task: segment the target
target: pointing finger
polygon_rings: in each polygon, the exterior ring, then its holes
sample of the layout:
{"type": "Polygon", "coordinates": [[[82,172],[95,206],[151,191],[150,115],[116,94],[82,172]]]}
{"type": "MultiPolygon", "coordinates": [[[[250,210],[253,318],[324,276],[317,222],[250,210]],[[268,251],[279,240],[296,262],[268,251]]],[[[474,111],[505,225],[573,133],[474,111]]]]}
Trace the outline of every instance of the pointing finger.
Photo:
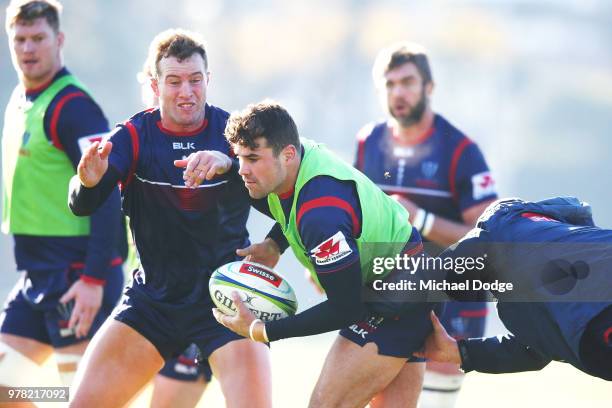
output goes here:
{"type": "Polygon", "coordinates": [[[175,166],[180,168],[184,168],[187,166],[188,160],[186,159],[181,159],[179,160],[174,160],[174,164],[175,166]]]}

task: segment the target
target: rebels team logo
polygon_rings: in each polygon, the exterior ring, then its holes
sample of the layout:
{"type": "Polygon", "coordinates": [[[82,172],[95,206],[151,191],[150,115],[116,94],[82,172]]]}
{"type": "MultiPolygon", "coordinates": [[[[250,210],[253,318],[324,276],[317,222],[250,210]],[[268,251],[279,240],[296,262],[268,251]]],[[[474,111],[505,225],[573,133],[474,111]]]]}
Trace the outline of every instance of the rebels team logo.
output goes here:
{"type": "Polygon", "coordinates": [[[243,263],[240,268],[239,272],[247,274],[258,277],[270,283],[278,288],[282,281],[282,278],[270,271],[254,265],[246,263],[243,263]]]}
{"type": "Polygon", "coordinates": [[[490,172],[487,171],[473,175],[471,179],[473,188],[473,199],[478,200],[485,197],[493,195],[496,193],[496,189],[495,182],[490,172]]]}
{"type": "Polygon", "coordinates": [[[82,155],[94,142],[102,142],[109,133],[98,133],[100,134],[95,134],[82,137],[78,139],[78,144],[82,155]]]}
{"type": "Polygon", "coordinates": [[[316,247],[311,250],[311,255],[314,259],[316,265],[326,265],[331,264],[344,258],[351,254],[352,251],[347,242],[345,237],[341,231],[338,231],[335,235],[325,240],[316,247]]]}
{"type": "Polygon", "coordinates": [[[422,173],[426,179],[431,179],[436,175],[439,165],[438,163],[431,161],[426,161],[421,164],[421,169],[422,173]]]}

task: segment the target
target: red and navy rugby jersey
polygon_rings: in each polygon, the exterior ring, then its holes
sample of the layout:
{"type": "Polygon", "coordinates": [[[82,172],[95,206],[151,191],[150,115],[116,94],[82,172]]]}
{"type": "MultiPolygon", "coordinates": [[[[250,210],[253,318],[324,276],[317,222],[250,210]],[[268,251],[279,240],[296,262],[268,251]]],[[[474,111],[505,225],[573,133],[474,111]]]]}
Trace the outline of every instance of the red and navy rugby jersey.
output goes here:
{"type": "Polygon", "coordinates": [[[136,276],[136,286],[154,300],[192,302],[202,298],[207,291],[209,276],[216,267],[236,259],[235,249],[245,247],[249,242],[246,226],[250,205],[248,193],[234,166],[230,172],[205,181],[196,189],[185,188],[182,169],[174,166],[173,161],[202,150],[217,150],[231,157],[231,148],[223,134],[229,114],[214,106],[206,105],[205,119],[200,129],[187,133],[172,132],[162,127],[159,109],[152,109],[136,114],[113,131],[110,138],[114,146],[109,157],[109,164],[119,175],[122,193],[122,206],[125,213],[130,219],[130,225],[142,267],[136,276]]]}
{"type": "Polygon", "coordinates": [[[395,143],[391,128],[387,122],[367,125],[358,133],[358,145],[355,166],[370,178],[385,192],[404,196],[428,211],[457,222],[462,222],[462,212],[473,206],[497,197],[494,179],[478,146],[440,115],[436,114],[432,128],[413,146],[401,146],[395,143]]]}

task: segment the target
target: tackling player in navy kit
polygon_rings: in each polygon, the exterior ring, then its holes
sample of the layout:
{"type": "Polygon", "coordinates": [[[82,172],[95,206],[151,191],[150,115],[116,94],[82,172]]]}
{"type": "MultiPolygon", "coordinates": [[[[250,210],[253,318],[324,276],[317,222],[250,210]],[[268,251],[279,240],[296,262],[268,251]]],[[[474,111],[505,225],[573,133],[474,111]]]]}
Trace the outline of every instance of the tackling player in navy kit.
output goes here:
{"type": "MultiPolygon", "coordinates": [[[[327,295],[327,300],[294,316],[264,324],[249,311],[235,294],[233,299],[240,311],[233,317],[223,315],[215,309],[217,319],[240,335],[259,341],[274,341],[286,338],[306,336],[341,329],[329,353],[310,401],[310,407],[345,406],[363,406],[369,403],[374,407],[393,406],[415,407],[421,383],[415,372],[422,368],[417,364],[404,364],[413,355],[410,350],[419,349],[431,327],[427,315],[434,305],[423,301],[415,295],[408,302],[394,301],[381,294],[376,298],[371,286],[374,278],[392,279],[402,273],[389,271],[388,275],[375,275],[371,268],[372,255],[396,256],[400,253],[415,257],[423,251],[419,233],[409,225],[405,209],[387,196],[362,174],[335,156],[321,145],[299,137],[296,126],[288,112],[277,103],[264,101],[231,115],[225,134],[240,160],[240,173],[252,199],[266,199],[269,212],[277,222],[275,226],[287,240],[298,260],[317,276],[327,295]],[[415,379],[415,392],[408,393],[405,388],[407,379],[415,379]],[[372,244],[383,244],[373,251],[372,244]]],[[[273,242],[255,244],[240,252],[255,261],[274,266],[274,262],[267,262],[270,254],[287,246],[284,239],[276,237],[273,242]]],[[[195,186],[199,183],[187,174],[186,185],[195,186]]]]}
{"type": "Polygon", "coordinates": [[[117,182],[121,182],[124,211],[128,217],[142,267],[135,274],[122,303],[95,338],[86,356],[84,368],[79,373],[72,406],[122,406],[159,371],[165,360],[177,355],[191,343],[197,344],[219,381],[228,407],[271,406],[271,392],[267,346],[240,337],[216,322],[211,313],[212,303],[208,290],[209,276],[217,266],[237,259],[235,249],[249,244],[246,225],[249,209],[249,200],[230,157],[230,146],[223,136],[228,113],[205,102],[209,79],[208,64],[203,44],[197,35],[180,30],[167,30],[154,39],[149,52],[153,76],[152,86],[161,106],[137,114],[115,129],[107,143],[96,144],[85,153],[78,167],[78,176],[71,181],[70,206],[76,214],[86,214],[94,210],[117,182]],[[185,188],[183,172],[179,167],[191,153],[203,149],[205,158],[193,171],[202,184],[197,190],[185,188]]]}
{"type": "MultiPolygon", "coordinates": [[[[390,119],[385,121],[366,125],[359,133],[355,166],[374,181],[381,189],[394,197],[409,211],[411,224],[422,234],[429,255],[434,255],[463,236],[474,224],[477,218],[492,200],[497,198],[494,182],[482,154],[477,145],[440,115],[433,112],[430,101],[434,85],[430,66],[424,48],[413,44],[396,44],[380,51],[373,68],[373,81],[384,95],[390,119]]],[[[455,365],[428,363],[420,403],[420,407],[453,407],[464,376],[455,365]]],[[[484,302],[463,303],[449,302],[441,317],[442,323],[455,338],[479,337],[483,334],[487,308],[484,302]]]]}
{"type": "Polygon", "coordinates": [[[123,282],[120,257],[117,248],[120,225],[119,191],[115,188],[107,201],[88,219],[79,219],[67,210],[65,197],[69,178],[75,174],[82,150],[108,132],[108,123],[100,108],[83,86],[63,65],[61,54],[65,36],[60,30],[60,4],[54,1],[12,1],[7,9],[6,26],[13,63],[21,81],[11,97],[5,116],[2,145],[3,165],[3,232],[13,234],[15,259],[18,270],[24,271],[8,298],[0,318],[0,386],[45,386],[49,381],[39,367],[54,352],[61,380],[66,386],[70,384],[89,339],[111,312],[119,299],[123,282]]]}
{"type": "MultiPolygon", "coordinates": [[[[462,283],[479,281],[513,283],[513,289],[508,291],[490,290],[496,298],[499,316],[511,334],[482,339],[456,340],[449,336],[432,313],[435,332],[427,339],[425,352],[418,354],[434,360],[460,364],[465,372],[473,370],[488,373],[503,373],[540,370],[553,360],[566,362],[591,375],[612,381],[612,279],[609,272],[612,259],[612,231],[594,226],[589,206],[572,197],[558,197],[538,202],[528,202],[518,199],[501,200],[491,205],[479,219],[476,227],[459,242],[440,254],[444,258],[483,258],[485,267],[481,270],[474,270],[459,274],[449,271],[445,277],[449,282],[462,283]]],[[[475,294],[470,290],[447,292],[458,299],[471,299],[475,294]]]]}

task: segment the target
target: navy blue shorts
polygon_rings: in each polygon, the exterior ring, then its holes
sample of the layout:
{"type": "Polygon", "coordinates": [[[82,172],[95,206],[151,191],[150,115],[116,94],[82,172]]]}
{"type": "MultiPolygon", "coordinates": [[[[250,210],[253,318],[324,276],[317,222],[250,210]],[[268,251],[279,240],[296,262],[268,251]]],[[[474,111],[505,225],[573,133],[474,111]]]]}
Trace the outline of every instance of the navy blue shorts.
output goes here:
{"type": "Polygon", "coordinates": [[[371,316],[365,320],[354,324],[340,331],[340,335],[363,347],[367,343],[373,342],[378,346],[378,355],[406,358],[409,362],[426,361],[412,356],[413,353],[421,349],[424,345],[424,341],[433,329],[430,318],[430,311],[434,308],[434,304],[423,303],[416,305],[411,312],[405,313],[398,317],[390,318],[371,316]]]}
{"type": "MultiPolygon", "coordinates": [[[[361,346],[373,341],[377,346],[379,355],[405,358],[411,362],[420,362],[426,360],[416,358],[411,355],[415,352],[421,350],[427,337],[433,330],[430,318],[430,310],[438,310],[438,303],[428,302],[427,292],[382,290],[377,291],[375,281],[364,286],[363,296],[370,314],[366,320],[358,322],[340,331],[340,335],[361,346]]],[[[423,247],[420,235],[417,230],[413,228],[410,238],[403,248],[402,255],[418,257],[423,255],[423,247]]],[[[417,281],[422,276],[419,271],[414,272],[396,269],[380,280],[386,283],[397,283],[406,280],[412,280],[417,281]]]]}
{"type": "Polygon", "coordinates": [[[202,361],[199,352],[197,345],[192,344],[178,356],[167,361],[164,366],[159,372],[160,375],[177,380],[192,382],[198,381],[200,377],[203,377],[206,382],[210,382],[212,375],[212,371],[207,359],[202,361]]]}
{"type": "Polygon", "coordinates": [[[456,339],[478,338],[484,336],[486,318],[488,311],[486,302],[458,302],[453,301],[444,303],[445,307],[439,318],[441,323],[450,335],[456,339]]]}
{"type": "MultiPolygon", "coordinates": [[[[64,305],[59,303],[60,298],[79,278],[82,272],[79,267],[59,270],[29,271],[24,273],[13,288],[4,306],[4,310],[0,316],[0,332],[30,338],[57,348],[65,347],[84,341],[74,336],[74,331],[67,328],[74,301],[64,305]]],[[[123,273],[121,265],[111,268],[107,277],[104,291],[102,305],[93,322],[87,338],[91,338],[110,314],[120,298],[123,285],[123,273]]]]}
{"type": "Polygon", "coordinates": [[[157,301],[150,298],[143,290],[139,288],[140,284],[134,280],[131,286],[127,286],[122,300],[113,313],[114,319],[130,326],[154,345],[164,360],[168,361],[183,352],[191,343],[195,343],[199,349],[202,359],[207,359],[213,351],[232,341],[243,338],[217,322],[212,313],[213,303],[207,290],[202,300],[196,303],[185,303],[179,304],[157,301]]]}

